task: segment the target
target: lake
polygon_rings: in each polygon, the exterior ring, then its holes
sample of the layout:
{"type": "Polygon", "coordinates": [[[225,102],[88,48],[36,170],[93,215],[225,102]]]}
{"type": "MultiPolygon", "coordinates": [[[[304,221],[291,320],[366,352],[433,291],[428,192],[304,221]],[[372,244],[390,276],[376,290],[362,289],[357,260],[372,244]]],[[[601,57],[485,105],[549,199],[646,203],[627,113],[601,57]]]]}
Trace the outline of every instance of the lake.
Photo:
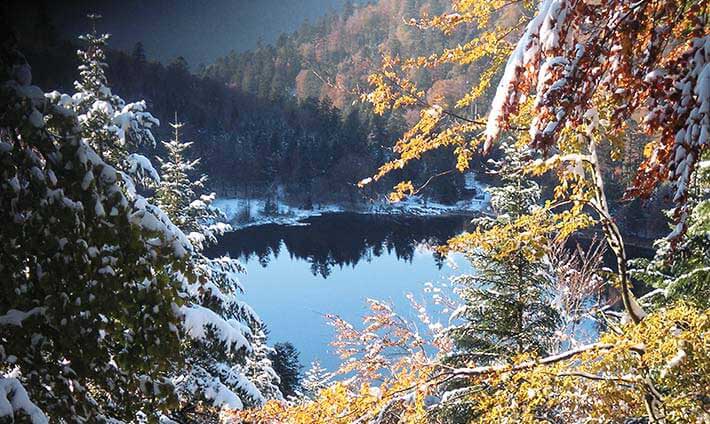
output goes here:
{"type": "MultiPolygon", "coordinates": [[[[302,364],[307,368],[312,360],[319,360],[323,366],[333,371],[340,361],[329,345],[334,333],[322,314],[336,314],[358,327],[366,311],[366,299],[372,298],[386,301],[395,306],[396,311],[419,324],[405,295],[410,291],[420,300],[426,300],[423,290],[426,283],[445,284],[450,277],[473,271],[461,254],[442,258],[433,251],[432,246],[440,245],[453,236],[471,228],[471,216],[442,216],[374,215],[350,213],[331,213],[302,220],[299,225],[267,224],[244,228],[224,235],[216,246],[205,252],[212,256],[228,254],[239,259],[247,267],[247,274],[241,278],[246,293],[240,296],[256,310],[270,330],[269,343],[289,341],[299,349],[302,364]]],[[[651,257],[653,249],[627,246],[629,257],[651,257]]],[[[614,256],[607,250],[604,263],[611,268],[616,268],[614,256]]],[[[638,296],[649,290],[639,285],[635,291],[638,296]]],[[[590,240],[582,238],[570,241],[588,245],[590,240]]],[[[588,322],[586,332],[595,333],[588,322]]]]}
{"type": "Polygon", "coordinates": [[[306,219],[296,226],[269,224],[246,228],[223,235],[218,244],[208,250],[207,255],[229,255],[240,260],[247,267],[247,274],[241,278],[246,293],[241,296],[257,311],[270,330],[269,344],[286,341],[293,343],[300,352],[301,363],[307,368],[316,358],[325,367],[333,371],[340,362],[329,345],[334,333],[323,317],[323,313],[333,313],[358,326],[366,310],[366,298],[389,301],[403,315],[409,317],[414,315],[404,294],[411,292],[421,298],[425,282],[446,282],[448,278],[469,270],[466,261],[459,257],[445,259],[434,253],[430,246],[443,244],[446,240],[470,227],[471,216],[443,216],[431,217],[372,215],[348,213],[335,213],[306,219]],[[456,269],[451,266],[452,259],[460,268],[456,269]]]}

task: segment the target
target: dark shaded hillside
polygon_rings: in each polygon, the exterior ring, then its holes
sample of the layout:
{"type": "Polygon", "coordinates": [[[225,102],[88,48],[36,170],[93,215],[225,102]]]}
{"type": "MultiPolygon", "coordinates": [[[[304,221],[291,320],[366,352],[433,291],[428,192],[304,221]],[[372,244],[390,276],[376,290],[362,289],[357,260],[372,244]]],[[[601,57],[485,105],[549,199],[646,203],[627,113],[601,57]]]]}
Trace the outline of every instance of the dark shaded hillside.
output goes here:
{"type": "MultiPolygon", "coordinates": [[[[167,139],[168,123],[178,113],[179,119],[186,122],[186,137],[195,142],[191,153],[202,158],[202,169],[210,174],[213,186],[220,194],[265,197],[278,196],[299,206],[307,207],[316,202],[358,202],[378,197],[387,192],[397,181],[410,179],[420,184],[431,176],[454,168],[453,156],[445,148],[435,152],[405,169],[392,174],[364,194],[354,186],[357,181],[372,174],[378,166],[392,157],[391,147],[411,122],[411,116],[394,114],[375,116],[367,105],[358,102],[358,94],[367,90],[367,75],[377,69],[383,53],[404,56],[427,55],[445,45],[452,46],[464,41],[475,29],[461,30],[448,36],[433,30],[421,30],[406,24],[410,17],[440,13],[450,6],[448,0],[384,0],[359,6],[347,5],[341,15],[329,15],[313,24],[305,24],[293,34],[281,36],[275,45],[266,45],[244,53],[233,53],[202,69],[198,75],[191,74],[184,59],[178,58],[166,65],[150,61],[139,44],[130,52],[110,51],[108,57],[108,77],[115,91],[130,100],[146,99],[150,110],[164,122],[157,134],[167,139]]],[[[76,74],[78,41],[59,40],[43,8],[29,10],[18,1],[4,4],[8,26],[16,30],[33,69],[35,82],[70,93],[76,74]]],[[[471,82],[475,82],[480,70],[474,65],[418,70],[410,76],[426,88],[427,101],[439,104],[451,104],[471,82]]],[[[651,238],[665,230],[664,221],[658,212],[665,198],[658,195],[651,206],[616,204],[622,226],[633,234],[651,238]],[[652,225],[639,226],[637,218],[642,213],[654,216],[652,225]]],[[[628,143],[622,162],[606,164],[611,200],[617,202],[640,161],[643,139],[628,143]]],[[[423,193],[434,193],[437,200],[447,202],[460,199],[464,179],[456,172],[435,179],[423,193]]],[[[488,99],[484,96],[470,111],[460,111],[470,116],[485,109],[488,99]]],[[[481,170],[481,157],[475,156],[472,169],[481,170]]],[[[515,10],[498,18],[505,21],[514,19],[515,10]]]]}
{"type": "MultiPolygon", "coordinates": [[[[364,196],[354,187],[357,181],[368,176],[387,158],[389,148],[405,128],[403,117],[393,116],[381,117],[353,109],[345,112],[334,106],[329,98],[293,97],[286,88],[268,97],[237,86],[226,87],[223,82],[211,76],[197,76],[190,73],[187,63],[180,57],[165,65],[148,60],[139,43],[131,53],[109,50],[107,75],[115,92],[130,100],[145,99],[151,112],[164,123],[156,135],[167,139],[169,126],[165,125],[177,113],[180,120],[186,122],[186,137],[195,142],[192,153],[202,157],[202,168],[209,173],[215,189],[224,193],[254,196],[272,195],[279,186],[284,197],[307,207],[314,201],[362,201],[364,196]]],[[[82,46],[79,40],[61,40],[43,8],[31,10],[20,2],[11,2],[3,5],[8,27],[15,31],[32,66],[35,83],[70,93],[77,74],[76,50],[82,46]]],[[[456,200],[462,181],[460,177],[439,180],[434,188],[443,188],[440,200],[456,200]]],[[[449,169],[452,161],[445,155],[425,161],[423,169],[449,169]]],[[[395,177],[411,178],[424,173],[414,169],[395,177]]],[[[381,188],[384,192],[392,184],[383,184],[381,188]]],[[[376,197],[378,193],[368,192],[367,197],[376,197]]]]}

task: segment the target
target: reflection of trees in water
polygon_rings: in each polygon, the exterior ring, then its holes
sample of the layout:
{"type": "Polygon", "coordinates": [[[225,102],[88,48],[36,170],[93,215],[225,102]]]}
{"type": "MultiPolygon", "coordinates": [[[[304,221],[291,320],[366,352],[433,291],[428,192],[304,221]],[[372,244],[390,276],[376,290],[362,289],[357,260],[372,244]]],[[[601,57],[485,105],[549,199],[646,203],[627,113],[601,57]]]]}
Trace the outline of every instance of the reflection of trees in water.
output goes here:
{"type": "MultiPolygon", "coordinates": [[[[369,261],[384,254],[395,255],[397,259],[409,262],[413,259],[415,251],[420,244],[439,245],[454,235],[463,231],[470,218],[458,216],[454,217],[397,217],[350,214],[344,213],[311,218],[305,221],[311,225],[305,226],[290,226],[268,225],[248,228],[225,235],[209,254],[227,254],[247,260],[256,258],[261,265],[267,267],[271,258],[285,253],[281,251],[282,243],[291,258],[307,261],[314,275],[320,275],[327,279],[335,266],[355,266],[362,260],[369,261]]],[[[441,267],[445,261],[439,257],[436,261],[437,266],[441,267]]]]}

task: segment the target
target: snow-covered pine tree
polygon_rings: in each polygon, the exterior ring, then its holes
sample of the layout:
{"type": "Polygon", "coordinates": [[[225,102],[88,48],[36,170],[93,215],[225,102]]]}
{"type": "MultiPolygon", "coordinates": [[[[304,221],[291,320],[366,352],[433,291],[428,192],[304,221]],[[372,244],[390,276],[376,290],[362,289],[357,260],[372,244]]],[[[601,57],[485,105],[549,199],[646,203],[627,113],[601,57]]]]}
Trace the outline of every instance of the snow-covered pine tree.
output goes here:
{"type": "MultiPolygon", "coordinates": [[[[260,320],[250,307],[236,299],[235,293],[242,290],[236,275],[243,270],[238,262],[227,257],[207,258],[201,253],[206,243],[216,242],[216,236],[230,230],[219,210],[211,206],[215,194],[201,195],[208,177],[203,176],[194,181],[190,180],[190,174],[194,172],[199,160],[186,161],[183,153],[192,143],[182,143],[179,138],[180,122],[174,122],[175,139],[164,143],[170,155],[166,161],[160,161],[165,180],[161,182],[158,173],[147,158],[135,152],[139,146],[156,144],[149,128],[160,123],[145,108],[145,102],[128,103],[110,91],[105,74],[105,49],[109,35],[98,35],[95,30],[81,37],[88,45],[87,50],[78,52],[81,60],[80,79],[74,84],[77,91],[71,98],[61,96],[60,101],[73,108],[79,116],[83,136],[109,161],[127,176],[123,181],[131,181],[130,176],[157,182],[155,202],[181,234],[186,234],[193,248],[187,260],[187,269],[183,272],[178,269],[170,275],[181,284],[182,295],[187,303],[179,308],[178,313],[183,320],[181,329],[188,335],[188,344],[183,353],[187,366],[178,369],[188,371],[176,379],[178,393],[189,408],[195,398],[205,400],[208,406],[240,408],[244,405],[261,404],[263,397],[252,383],[244,377],[245,356],[251,352],[251,327],[260,320]]],[[[132,184],[124,184],[124,191],[131,197],[141,198],[132,184]]]]}
{"type": "MultiPolygon", "coordinates": [[[[120,184],[130,186],[133,182],[94,152],[92,134],[82,130],[71,99],[56,92],[45,94],[31,83],[31,70],[21,54],[7,43],[0,47],[0,164],[0,221],[0,272],[3,276],[0,298],[0,420],[18,421],[29,416],[30,422],[112,422],[133,421],[143,411],[149,419],[176,401],[167,372],[179,359],[179,330],[180,286],[165,269],[182,272],[191,247],[185,235],[172,225],[164,213],[139,196],[127,197],[120,184]]],[[[96,135],[111,144],[119,144],[119,134],[98,129],[96,135]]],[[[126,126],[133,129],[141,125],[138,116],[124,115],[126,126]]]]}
{"type": "Polygon", "coordinates": [[[311,364],[310,368],[305,373],[301,384],[302,392],[302,396],[307,400],[311,400],[316,398],[321,390],[327,387],[332,376],[326,369],[322,367],[319,361],[315,359],[311,364]]]}
{"type": "Polygon", "coordinates": [[[252,343],[252,353],[247,356],[246,367],[245,366],[246,375],[257,387],[265,399],[272,399],[283,400],[284,398],[279,386],[280,379],[273,367],[273,364],[270,358],[275,352],[274,348],[267,345],[267,334],[263,325],[257,325],[252,330],[253,334],[252,343]]]}
{"type": "Polygon", "coordinates": [[[160,122],[147,111],[145,101],[126,103],[121,97],[114,95],[108,85],[105,70],[107,66],[105,51],[109,38],[109,34],[97,34],[95,24],[100,15],[88,15],[94,26],[92,32],[78,37],[87,44],[86,49],[77,51],[80,61],[79,71],[80,77],[74,84],[76,92],[71,98],[66,97],[62,99],[63,105],[73,110],[78,116],[82,129],[81,133],[86,142],[92,146],[102,159],[117,169],[132,174],[136,180],[143,183],[157,178],[157,174],[150,164],[149,160],[135,151],[141,145],[155,146],[155,140],[150,129],[160,122]]]}
{"type": "Polygon", "coordinates": [[[180,137],[180,130],[184,124],[179,122],[176,113],[175,122],[168,124],[175,130],[172,140],[162,142],[167,154],[167,159],[156,157],[160,167],[161,181],[156,191],[155,200],[166,213],[173,218],[174,222],[182,228],[190,227],[193,231],[198,230],[196,223],[189,219],[187,210],[192,200],[196,197],[194,188],[201,188],[203,177],[195,182],[191,181],[189,173],[196,173],[195,167],[199,163],[199,159],[190,161],[185,158],[185,150],[191,146],[192,142],[181,142],[180,137]]]}
{"type": "Polygon", "coordinates": [[[197,167],[200,162],[199,158],[192,160],[186,159],[186,151],[193,143],[180,141],[180,130],[185,124],[178,122],[176,114],[174,123],[170,124],[174,131],[173,140],[162,142],[167,152],[167,159],[157,158],[160,165],[162,180],[157,187],[155,199],[162,209],[173,218],[173,222],[180,227],[202,251],[204,243],[211,244],[217,241],[216,237],[231,229],[230,225],[223,223],[226,219],[219,209],[215,208],[211,205],[215,198],[215,193],[203,194],[208,176],[202,175],[194,181],[191,176],[197,172],[197,167]]]}
{"type": "MultiPolygon", "coordinates": [[[[535,259],[540,255],[532,254],[527,246],[521,244],[512,255],[500,259],[495,249],[477,248],[465,253],[475,270],[474,274],[457,277],[457,291],[464,304],[454,312],[453,318],[462,322],[449,329],[457,347],[450,360],[461,364],[474,359],[477,363],[490,363],[524,352],[546,354],[559,323],[558,314],[553,304],[553,281],[547,274],[544,260],[535,259]]],[[[513,145],[504,143],[501,148],[505,155],[501,161],[491,161],[496,169],[494,173],[500,176],[502,186],[488,188],[495,217],[483,217],[476,220],[479,230],[504,225],[530,213],[537,207],[541,194],[539,185],[523,173],[526,151],[520,150],[513,145]]]]}
{"type": "Polygon", "coordinates": [[[277,386],[278,378],[271,366],[260,319],[248,305],[238,300],[236,295],[243,290],[237,277],[244,270],[237,261],[228,257],[209,258],[202,254],[204,247],[217,241],[217,236],[231,229],[221,212],[211,205],[216,194],[202,194],[207,178],[204,174],[193,181],[199,159],[186,159],[186,151],[192,143],[182,141],[180,130],[184,126],[176,119],[171,125],[174,130],[173,140],[162,142],[167,152],[167,159],[158,158],[162,173],[155,197],[156,202],[188,237],[194,248],[190,263],[195,278],[193,283],[182,275],[175,276],[184,282],[192,306],[184,308],[189,338],[184,341],[183,349],[187,366],[177,371],[175,377],[182,406],[175,414],[190,418],[190,414],[195,408],[205,413],[217,413],[221,408],[240,409],[245,406],[256,406],[271,398],[282,398],[277,386]],[[238,349],[230,349],[234,337],[239,340],[238,349]]]}

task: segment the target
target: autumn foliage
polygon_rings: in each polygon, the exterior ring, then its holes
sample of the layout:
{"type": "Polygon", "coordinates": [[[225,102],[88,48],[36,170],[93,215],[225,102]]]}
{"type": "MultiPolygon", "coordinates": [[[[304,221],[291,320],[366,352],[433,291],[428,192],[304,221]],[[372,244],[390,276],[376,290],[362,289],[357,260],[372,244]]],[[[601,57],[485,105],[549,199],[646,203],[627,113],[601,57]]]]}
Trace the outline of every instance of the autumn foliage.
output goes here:
{"type": "MultiPolygon", "coordinates": [[[[454,348],[444,333],[432,334],[433,351],[424,350],[425,339],[392,311],[376,302],[362,332],[339,320],[337,344],[346,352],[343,370],[355,376],[325,390],[313,400],[295,405],[273,404],[242,416],[251,422],[452,422],[442,407],[456,398],[467,400],[466,422],[497,423],[579,422],[592,423],[622,422],[642,417],[650,423],[709,422],[707,388],[710,384],[709,313],[698,303],[675,299],[663,288],[667,301],[660,306],[634,293],[625,241],[609,204],[601,162],[620,160],[627,138],[646,140],[644,159],[632,184],[625,189],[627,198],[651,196],[661,184],[671,185],[674,225],[668,238],[671,249],[661,252],[671,262],[673,249],[682,243],[690,219],[707,219],[707,200],[690,195],[699,184],[694,174],[710,145],[710,36],[707,3],[698,0],[642,1],[615,0],[599,1],[542,0],[538,5],[525,2],[457,0],[447,13],[408,20],[409,27],[450,34],[464,27],[471,29],[471,41],[421,57],[403,58],[396,54],[384,55],[380,70],[368,77],[372,89],[361,97],[379,113],[394,110],[418,114],[418,119],[394,146],[395,157],[360,185],[369,184],[441,147],[453,147],[458,170],[466,170],[477,151],[491,152],[500,138],[509,138],[525,155],[515,170],[532,178],[548,175],[556,182],[551,198],[525,213],[453,238],[444,251],[481,252],[498,261],[522,255],[526,260],[541,260],[556,255],[550,247],[583,229],[599,229],[616,262],[614,271],[585,268],[558,277],[560,293],[566,290],[565,283],[576,284],[580,293],[605,288],[619,294],[624,311],[613,311],[610,305],[591,306],[575,298],[562,299],[568,309],[597,319],[604,330],[592,344],[570,345],[546,357],[524,352],[486,364],[473,361],[463,367],[447,365],[443,360],[454,348]],[[416,77],[417,68],[437,69],[474,63],[485,64],[466,86],[443,79],[423,85],[416,77]],[[393,361],[383,352],[400,348],[404,358],[393,361]]],[[[411,181],[401,181],[390,196],[395,202],[418,191],[411,181]]],[[[683,284],[708,284],[691,276],[683,284]]],[[[702,274],[708,259],[694,261],[702,274]]]]}

